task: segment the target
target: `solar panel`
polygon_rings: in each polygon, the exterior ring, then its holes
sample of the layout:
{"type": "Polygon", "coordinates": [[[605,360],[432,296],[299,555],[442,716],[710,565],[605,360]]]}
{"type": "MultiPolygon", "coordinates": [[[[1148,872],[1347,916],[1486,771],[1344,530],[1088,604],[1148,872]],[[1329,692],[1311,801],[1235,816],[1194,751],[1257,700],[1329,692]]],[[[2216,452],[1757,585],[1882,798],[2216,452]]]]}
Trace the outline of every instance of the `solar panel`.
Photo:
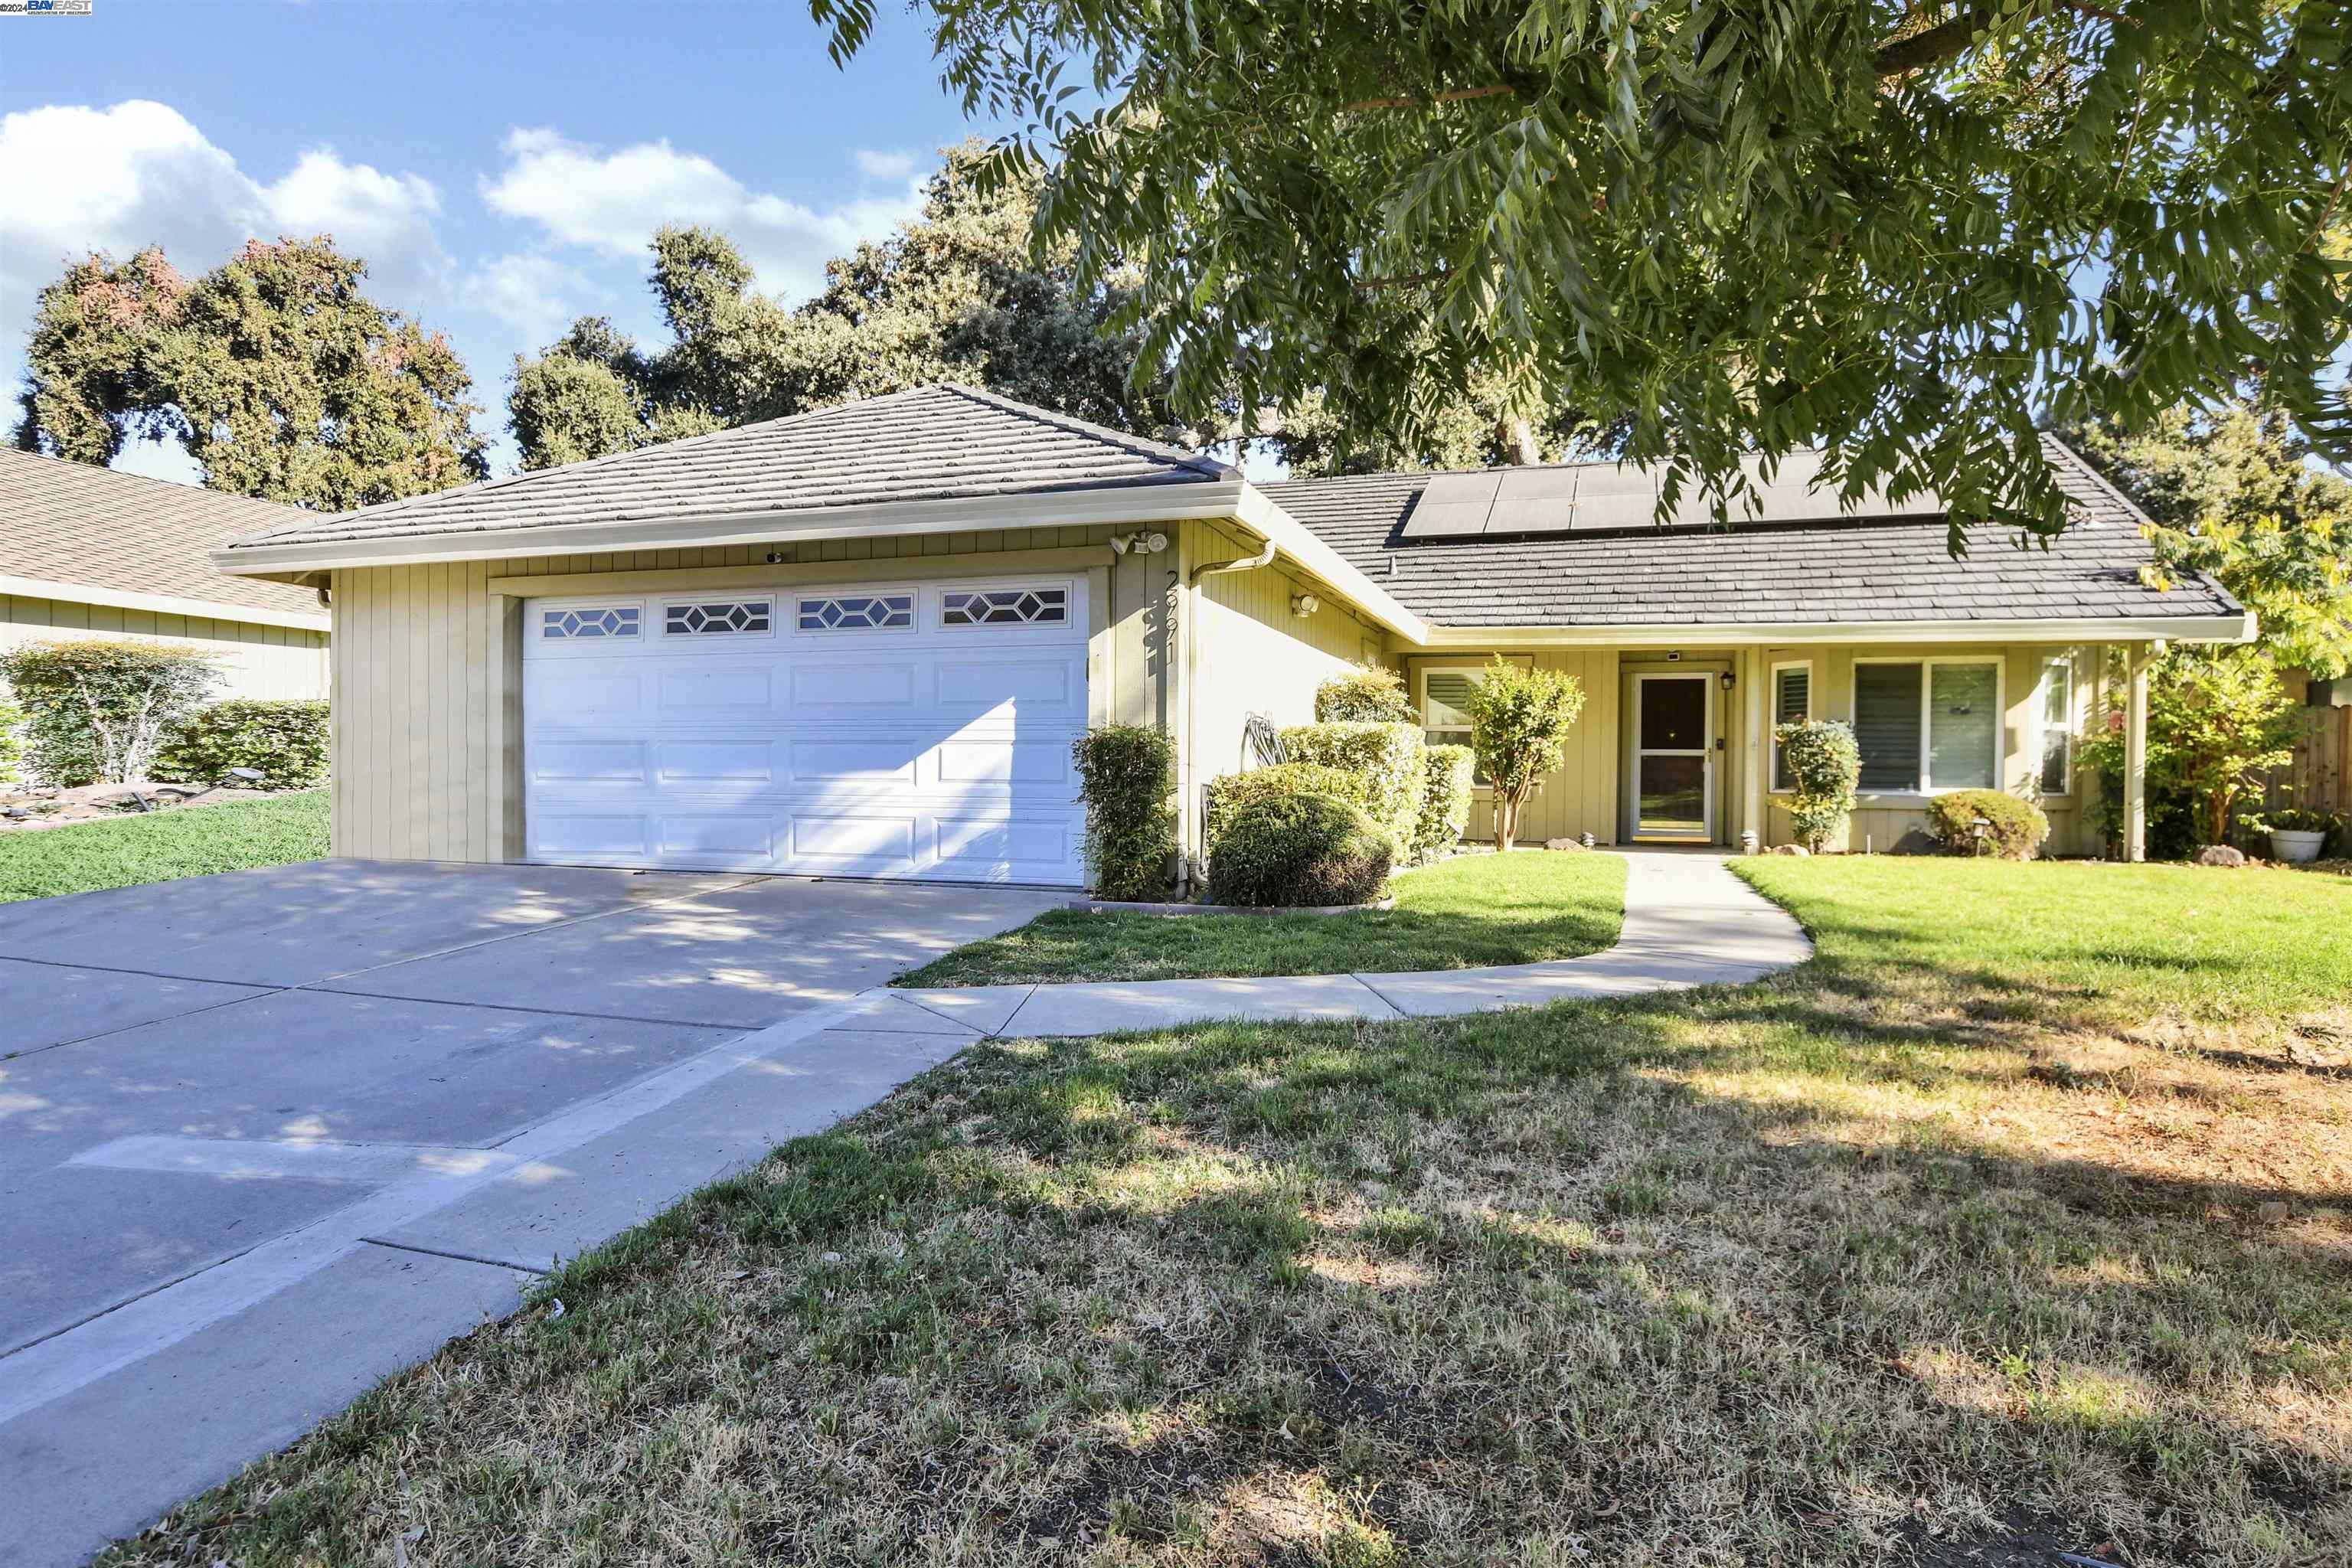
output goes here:
{"type": "Polygon", "coordinates": [[[1500,470],[1433,475],[1402,529],[1402,536],[1408,539],[1474,536],[1483,531],[1502,475],[1500,470]]]}
{"type": "MultiPolygon", "coordinates": [[[[1400,531],[1404,539],[1425,540],[1636,531],[1657,523],[1656,506],[1666,465],[1599,462],[1433,475],[1400,531]]],[[[1741,462],[1757,500],[1753,508],[1744,495],[1732,498],[1727,520],[1732,526],[1837,521],[1841,519],[1932,515],[1945,510],[1939,498],[1927,494],[1895,504],[1880,489],[1867,490],[1851,508],[1842,506],[1836,489],[1822,485],[1822,453],[1801,450],[1780,459],[1767,481],[1761,457],[1749,456],[1741,462]]],[[[1688,476],[1665,527],[1717,527],[1713,505],[1696,477],[1688,476]]]]}
{"type": "Polygon", "coordinates": [[[1576,527],[1577,469],[1573,468],[1538,468],[1505,471],[1484,531],[1490,534],[1565,531],[1576,527]]]}

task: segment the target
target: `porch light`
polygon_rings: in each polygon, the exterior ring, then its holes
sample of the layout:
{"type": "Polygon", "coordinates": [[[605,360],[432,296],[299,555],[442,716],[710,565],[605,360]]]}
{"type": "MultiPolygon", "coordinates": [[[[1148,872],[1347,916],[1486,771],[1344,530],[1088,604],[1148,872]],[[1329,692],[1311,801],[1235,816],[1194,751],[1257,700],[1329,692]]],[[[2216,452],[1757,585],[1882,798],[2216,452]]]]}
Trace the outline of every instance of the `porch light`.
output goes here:
{"type": "Polygon", "coordinates": [[[1722,690],[1727,693],[1733,690],[1736,683],[1736,675],[1727,669],[1721,672],[1718,678],[1722,690]]]}

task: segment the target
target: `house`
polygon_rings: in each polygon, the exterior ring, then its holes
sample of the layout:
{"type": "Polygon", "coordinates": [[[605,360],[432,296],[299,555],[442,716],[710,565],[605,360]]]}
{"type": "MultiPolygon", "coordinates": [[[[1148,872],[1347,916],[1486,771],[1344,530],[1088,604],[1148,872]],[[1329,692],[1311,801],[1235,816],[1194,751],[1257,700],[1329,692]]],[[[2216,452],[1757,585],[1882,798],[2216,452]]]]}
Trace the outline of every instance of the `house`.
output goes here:
{"type": "Polygon", "coordinates": [[[1941,512],[1874,501],[1847,515],[1785,463],[1757,521],[1719,529],[1694,512],[1657,528],[1652,475],[1621,464],[1255,483],[1218,462],[961,386],[940,385],[272,529],[219,552],[224,570],[330,591],[336,626],[334,846],[343,855],[1081,884],[1087,875],[1068,742],[1090,724],[1160,724],[1176,738],[1185,842],[1196,847],[1202,784],[1247,764],[1250,721],[1303,721],[1326,676],[1365,658],[1402,668],[1435,738],[1459,737],[1463,687],[1493,655],[1570,668],[1590,694],[1570,755],[1533,807],[1530,835],[1734,845],[1744,829],[1785,837],[1768,726],[1797,712],[1855,720],[1866,761],[1853,847],[1895,845],[1938,790],[2041,784],[2063,852],[2093,848],[2070,739],[2093,709],[2116,649],[2144,715],[2146,657],[2160,640],[2243,638],[2250,617],[2209,583],[2145,587],[2136,513],[2068,451],[2052,445],[2079,524],[2045,553],[1990,540],[1953,561],[1941,512]]]}
{"type": "Polygon", "coordinates": [[[279,526],[302,515],[293,508],[0,447],[0,648],[37,640],[127,636],[205,649],[221,655],[222,696],[318,699],[327,695],[330,617],[313,589],[226,574],[214,564],[213,552],[240,536],[279,526]]]}

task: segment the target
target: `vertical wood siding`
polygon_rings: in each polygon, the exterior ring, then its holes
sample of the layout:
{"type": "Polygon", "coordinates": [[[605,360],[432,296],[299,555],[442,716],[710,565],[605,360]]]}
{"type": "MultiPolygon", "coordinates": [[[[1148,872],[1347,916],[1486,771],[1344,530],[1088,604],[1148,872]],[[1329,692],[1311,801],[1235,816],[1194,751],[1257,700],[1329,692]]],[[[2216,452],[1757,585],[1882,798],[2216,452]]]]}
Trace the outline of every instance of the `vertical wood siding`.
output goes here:
{"type": "MultiPolygon", "coordinates": [[[[2098,646],[1998,645],[1799,645],[1767,648],[1764,663],[1811,661],[1815,716],[1853,721],[1853,670],[1857,658],[1996,658],[2000,661],[2003,707],[2000,785],[2013,794],[2039,776],[2038,687],[2044,659],[2071,655],[2075,665],[2070,729],[2079,736],[2102,709],[2096,691],[2105,649],[2098,646]]],[[[1916,850],[1924,847],[1927,819],[1924,796],[1864,796],[1853,818],[1849,847],[1855,851],[1916,850]]],[[[2071,792],[2040,801],[2053,828],[2044,852],[2068,856],[2097,853],[2101,846],[2087,804],[2096,798],[2098,781],[2077,762],[2071,792]]],[[[1792,842],[1784,794],[1774,794],[1767,804],[1767,844],[1792,842]]]]}
{"type": "MultiPolygon", "coordinates": [[[[495,861],[519,858],[522,840],[520,602],[488,593],[492,577],[753,566],[765,563],[770,545],[542,556],[343,571],[334,574],[334,852],[360,858],[495,861]]],[[[1019,552],[1106,543],[1113,530],[1099,526],[1003,530],[952,534],[811,542],[774,546],[786,566],[905,560],[919,574],[928,558],[1003,553],[1003,569],[1020,570],[1019,552]]],[[[1113,655],[1106,684],[1118,695],[1121,719],[1150,720],[1154,704],[1143,679],[1165,659],[1140,641],[1124,658],[1113,655]]],[[[1123,616],[1149,592],[1149,567],[1136,563],[1107,577],[1123,616]]],[[[1150,560],[1168,563],[1173,551],[1150,560]]]]}
{"type": "MultiPolygon", "coordinates": [[[[1180,767],[1188,843],[1194,843],[1201,788],[1212,778],[1244,770],[1245,722],[1255,714],[1283,727],[1312,721],[1314,691],[1328,676],[1381,650],[1382,631],[1339,604],[1338,595],[1316,589],[1276,563],[1265,568],[1208,576],[1201,581],[1187,677],[1192,731],[1180,767]],[[1312,616],[1299,617],[1290,609],[1294,595],[1318,592],[1322,605],[1312,616]]],[[[1255,555],[1261,546],[1212,523],[1185,524],[1184,568],[1255,555]]]]}
{"type": "Polygon", "coordinates": [[[173,615],[33,597],[0,595],[0,648],[32,641],[122,636],[159,639],[215,652],[222,656],[219,696],[260,699],[311,699],[328,695],[328,636],[323,632],[208,617],[173,615]]]}

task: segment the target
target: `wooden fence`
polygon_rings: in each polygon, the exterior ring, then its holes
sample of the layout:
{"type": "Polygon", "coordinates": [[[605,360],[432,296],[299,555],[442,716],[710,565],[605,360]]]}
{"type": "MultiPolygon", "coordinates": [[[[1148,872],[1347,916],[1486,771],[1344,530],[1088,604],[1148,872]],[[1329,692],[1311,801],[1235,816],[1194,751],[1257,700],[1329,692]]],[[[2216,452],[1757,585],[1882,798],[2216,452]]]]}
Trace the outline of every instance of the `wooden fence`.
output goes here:
{"type": "Polygon", "coordinates": [[[2272,774],[2265,805],[2273,811],[2291,805],[2322,810],[2352,811],[2352,707],[2305,707],[2296,710],[2302,727],[2293,763],[2272,774]]]}

